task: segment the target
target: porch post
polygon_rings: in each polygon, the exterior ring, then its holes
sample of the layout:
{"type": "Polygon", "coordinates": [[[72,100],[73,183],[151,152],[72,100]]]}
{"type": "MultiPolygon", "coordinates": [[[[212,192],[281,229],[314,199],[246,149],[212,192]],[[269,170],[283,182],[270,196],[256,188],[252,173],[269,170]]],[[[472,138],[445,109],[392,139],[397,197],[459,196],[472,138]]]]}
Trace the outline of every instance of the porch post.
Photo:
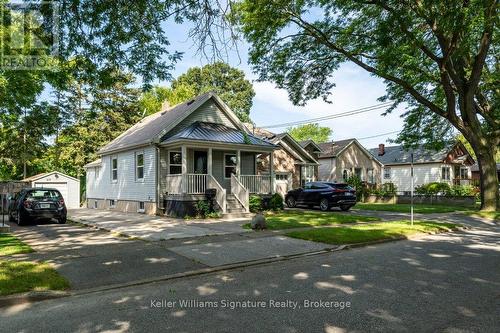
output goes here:
{"type": "Polygon", "coordinates": [[[187,175],[186,177],[187,171],[187,147],[184,145],[183,144],[181,148],[182,162],[182,168],[181,166],[182,174],[182,178],[181,185],[182,193],[186,193],[187,191],[186,183],[187,179],[187,175]]]}
{"type": "Polygon", "coordinates": [[[236,176],[239,180],[241,172],[241,151],[239,150],[237,150],[237,154],[236,156],[237,160],[236,169],[236,176]]]}
{"type": "Polygon", "coordinates": [[[208,148],[207,159],[207,171],[208,175],[212,175],[212,148],[208,148]]]}
{"type": "Polygon", "coordinates": [[[274,154],[271,150],[270,155],[270,178],[271,193],[274,194],[275,192],[275,182],[274,165],[274,161],[273,156],[274,154]]]}

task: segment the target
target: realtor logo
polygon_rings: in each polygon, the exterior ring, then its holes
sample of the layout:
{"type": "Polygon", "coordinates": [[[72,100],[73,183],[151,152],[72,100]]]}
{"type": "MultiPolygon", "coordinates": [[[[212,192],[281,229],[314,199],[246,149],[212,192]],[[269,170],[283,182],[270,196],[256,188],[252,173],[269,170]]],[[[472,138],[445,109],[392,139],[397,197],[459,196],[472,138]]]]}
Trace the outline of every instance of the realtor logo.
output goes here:
{"type": "Polygon", "coordinates": [[[59,48],[59,14],[57,1],[42,1],[34,3],[30,1],[20,1],[18,0],[5,3],[0,3],[0,69],[5,70],[55,70],[59,48]]]}

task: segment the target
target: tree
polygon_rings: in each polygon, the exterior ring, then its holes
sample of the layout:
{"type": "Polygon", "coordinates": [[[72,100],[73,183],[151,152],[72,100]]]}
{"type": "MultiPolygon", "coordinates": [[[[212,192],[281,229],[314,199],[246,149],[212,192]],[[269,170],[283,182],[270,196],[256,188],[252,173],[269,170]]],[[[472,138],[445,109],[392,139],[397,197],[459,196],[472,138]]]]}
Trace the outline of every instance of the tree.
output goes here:
{"type": "Polygon", "coordinates": [[[172,89],[176,90],[184,85],[192,88],[197,95],[210,91],[217,93],[221,98],[237,115],[243,122],[249,122],[249,115],[252,104],[252,100],[255,95],[251,82],[246,79],[244,72],[238,69],[234,68],[223,62],[217,62],[215,63],[206,65],[202,67],[193,67],[172,82],[172,89]]]}
{"type": "Polygon", "coordinates": [[[321,127],[316,122],[312,124],[307,124],[288,128],[287,131],[295,140],[299,141],[312,140],[317,143],[321,143],[329,141],[329,139],[332,134],[331,128],[327,127],[321,127]]]}
{"type": "Polygon", "coordinates": [[[292,103],[302,104],[311,99],[321,97],[327,100],[334,83],[329,79],[342,62],[351,62],[373,75],[383,79],[387,87],[385,96],[380,99],[395,101],[390,111],[400,104],[406,105],[405,125],[399,140],[410,146],[422,140],[426,144],[438,145],[453,135],[452,127],[462,134],[471,145],[477,157],[480,170],[482,209],[493,210],[499,206],[498,184],[493,148],[500,146],[500,106],[498,86],[499,69],[498,16],[498,2],[493,0],[447,1],[426,0],[411,2],[396,0],[379,0],[285,1],[245,0],[234,8],[233,17],[238,20],[244,35],[251,44],[249,60],[260,79],[274,81],[278,87],[287,89],[292,103]]]}
{"type": "Polygon", "coordinates": [[[149,90],[143,93],[139,101],[139,108],[143,111],[145,115],[149,115],[157,112],[161,110],[162,105],[166,102],[171,106],[184,102],[196,96],[196,94],[193,87],[184,84],[180,84],[174,89],[168,87],[156,86],[149,90]]]}
{"type": "MultiPolygon", "coordinates": [[[[478,159],[477,158],[472,147],[468,141],[466,140],[464,136],[460,134],[456,137],[456,141],[459,141],[464,144],[464,145],[469,153],[474,159],[478,159]]],[[[493,147],[495,154],[494,153],[495,159],[496,163],[500,163],[500,147],[493,147]]]]}

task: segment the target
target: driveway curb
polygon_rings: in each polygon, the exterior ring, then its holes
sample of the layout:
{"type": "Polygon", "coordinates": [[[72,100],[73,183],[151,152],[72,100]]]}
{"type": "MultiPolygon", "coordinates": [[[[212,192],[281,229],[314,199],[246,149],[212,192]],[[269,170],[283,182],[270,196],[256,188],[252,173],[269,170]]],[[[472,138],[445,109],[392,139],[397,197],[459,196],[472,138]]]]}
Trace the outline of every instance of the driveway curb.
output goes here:
{"type": "Polygon", "coordinates": [[[0,308],[16,305],[41,301],[58,298],[71,296],[73,293],[66,291],[33,291],[31,292],[0,297],[0,308]]]}

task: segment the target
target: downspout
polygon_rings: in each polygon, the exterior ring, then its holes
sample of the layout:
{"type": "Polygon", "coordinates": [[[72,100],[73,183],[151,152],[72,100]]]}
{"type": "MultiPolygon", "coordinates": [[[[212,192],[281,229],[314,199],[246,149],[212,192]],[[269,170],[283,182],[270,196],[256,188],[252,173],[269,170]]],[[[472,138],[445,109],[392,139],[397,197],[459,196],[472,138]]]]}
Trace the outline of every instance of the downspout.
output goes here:
{"type": "Polygon", "coordinates": [[[160,167],[160,160],[159,162],[160,156],[160,152],[159,154],[160,149],[156,143],[155,146],[155,151],[156,171],[155,183],[156,189],[156,215],[158,215],[160,208],[160,184],[159,180],[160,174],[160,170],[159,165],[160,167]]]}

